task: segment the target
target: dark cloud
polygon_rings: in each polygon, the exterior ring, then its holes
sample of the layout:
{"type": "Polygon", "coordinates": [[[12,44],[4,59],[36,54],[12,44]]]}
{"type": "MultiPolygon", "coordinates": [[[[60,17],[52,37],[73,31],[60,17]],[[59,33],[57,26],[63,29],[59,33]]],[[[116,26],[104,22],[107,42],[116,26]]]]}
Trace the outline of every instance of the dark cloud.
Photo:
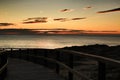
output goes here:
{"type": "Polygon", "coordinates": [[[52,20],[57,21],[58,21],[62,22],[74,20],[78,20],[87,19],[84,17],[80,18],[74,18],[70,19],[66,18],[58,18],[52,20]]]}
{"type": "Polygon", "coordinates": [[[59,28],[55,28],[53,29],[35,29],[32,31],[37,31],[35,32],[42,34],[40,33],[49,34],[77,34],[86,33],[86,31],[84,30],[77,30],[69,29],[59,28]]]}
{"type": "Polygon", "coordinates": [[[47,21],[43,20],[36,20],[32,21],[28,21],[22,23],[24,24],[35,23],[47,23],[47,21]]]}
{"type": "Polygon", "coordinates": [[[23,21],[35,20],[42,20],[40,19],[45,20],[49,18],[46,17],[36,17],[32,18],[28,18],[25,20],[23,21]]]}
{"type": "Polygon", "coordinates": [[[19,34],[17,35],[22,34],[36,34],[36,32],[29,29],[0,29],[0,35],[8,35],[19,34]]]}
{"type": "Polygon", "coordinates": [[[96,13],[106,13],[113,12],[120,11],[120,8],[114,8],[116,9],[112,9],[103,11],[99,11],[96,13]]]}
{"type": "Polygon", "coordinates": [[[8,26],[15,25],[13,23],[0,23],[0,26],[8,26]]]}
{"type": "Polygon", "coordinates": [[[64,9],[60,10],[60,12],[72,12],[74,10],[72,9],[64,9]]]}
{"type": "Polygon", "coordinates": [[[86,17],[82,17],[84,18],[72,18],[72,20],[77,20],[86,19],[86,17]]]}
{"type": "Polygon", "coordinates": [[[119,32],[117,31],[100,31],[103,32],[119,32]]]}
{"type": "Polygon", "coordinates": [[[108,33],[110,34],[111,33],[118,33],[118,31],[108,31],[110,30],[106,31],[101,31],[87,30],[79,30],[71,29],[57,28],[59,29],[55,28],[53,29],[0,29],[0,35],[5,35],[6,33],[6,35],[10,34],[11,35],[15,34],[20,35],[34,35],[47,34],[95,34],[106,33],[104,34],[108,33]]]}
{"type": "Polygon", "coordinates": [[[84,32],[86,30],[70,30],[70,32],[84,32]]]}
{"type": "Polygon", "coordinates": [[[92,6],[87,6],[89,7],[85,7],[88,8],[92,8],[92,6]]]}
{"type": "Polygon", "coordinates": [[[59,30],[55,29],[50,29],[52,30],[46,31],[43,33],[50,34],[79,34],[83,33],[84,30],[77,30],[65,29],[57,29],[59,30]]]}
{"type": "Polygon", "coordinates": [[[35,17],[33,18],[29,18],[25,20],[24,20],[23,24],[36,23],[47,23],[48,22],[47,19],[49,18],[45,17],[35,17]]]}
{"type": "Polygon", "coordinates": [[[67,18],[57,18],[52,20],[57,21],[63,22],[68,21],[70,20],[67,18]]]}
{"type": "Polygon", "coordinates": [[[91,9],[92,7],[93,6],[88,6],[83,9],[91,9]]]}
{"type": "Polygon", "coordinates": [[[63,31],[68,29],[60,28],[56,28],[51,30],[60,30],[63,31]]]}
{"type": "Polygon", "coordinates": [[[87,32],[87,30],[84,32],[96,33],[110,33],[119,32],[117,31],[98,31],[88,30],[87,32]]]}

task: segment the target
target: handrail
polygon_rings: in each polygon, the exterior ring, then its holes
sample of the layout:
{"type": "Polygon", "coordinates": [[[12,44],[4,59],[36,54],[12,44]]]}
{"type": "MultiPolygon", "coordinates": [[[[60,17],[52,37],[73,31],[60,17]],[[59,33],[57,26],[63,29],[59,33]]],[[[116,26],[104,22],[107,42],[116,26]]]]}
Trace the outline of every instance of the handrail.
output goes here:
{"type": "Polygon", "coordinates": [[[71,50],[59,49],[58,50],[62,52],[67,52],[68,53],[69,51],[69,54],[77,54],[79,56],[87,57],[92,58],[96,60],[106,62],[115,64],[120,65],[120,61],[118,60],[113,59],[106,57],[95,55],[81,52],[71,50]]]}
{"type": "Polygon", "coordinates": [[[51,58],[41,56],[37,56],[24,54],[24,55],[33,57],[40,58],[45,60],[50,61],[54,63],[56,63],[62,66],[72,73],[78,75],[76,76],[81,77],[85,79],[86,80],[91,80],[93,79],[89,79],[87,76],[83,75],[80,73],[71,68],[65,64],[61,62],[51,58]]]}
{"type": "Polygon", "coordinates": [[[8,59],[7,61],[0,69],[0,75],[2,73],[5,68],[6,68],[8,64],[8,59]]]}
{"type": "MultiPolygon", "coordinates": [[[[0,76],[4,70],[7,66],[8,64],[8,60],[5,60],[7,61],[3,64],[5,65],[1,65],[3,66],[0,68],[0,76]]],[[[4,52],[5,52],[3,49],[1,52],[0,50],[0,55],[4,52]]]]}
{"type": "Polygon", "coordinates": [[[4,52],[5,52],[3,49],[1,52],[0,50],[0,55],[4,52]]]}
{"type": "MultiPolygon", "coordinates": [[[[70,56],[75,55],[79,56],[82,57],[80,56],[85,57],[92,58],[92,59],[97,61],[98,63],[98,80],[107,80],[105,78],[106,74],[105,70],[107,69],[105,68],[106,66],[105,67],[106,63],[109,64],[114,64],[116,66],[120,66],[120,60],[117,60],[106,57],[101,56],[92,54],[84,53],[85,52],[80,52],[72,50],[60,49],[55,49],[55,50],[60,52],[61,53],[66,54],[70,54],[70,56]]],[[[73,74],[71,75],[76,74],[78,76],[83,78],[87,80],[91,80],[92,79],[88,79],[88,77],[79,73],[80,72],[74,70],[74,68],[73,70],[71,66],[73,66],[73,64],[72,62],[69,67],[69,64],[67,67],[67,65],[63,63],[58,60],[51,58],[50,58],[46,56],[42,57],[44,56],[36,56],[28,54],[24,54],[24,55],[28,56],[26,55],[30,56],[43,59],[49,61],[56,63],[58,65],[59,63],[59,65],[64,67],[65,68],[70,72],[73,74]]],[[[22,48],[15,48],[19,50],[20,49],[22,48]]],[[[13,49],[11,48],[10,48],[11,50],[13,49]]],[[[72,80],[74,79],[69,79],[72,80]]]]}
{"type": "MultiPolygon", "coordinates": [[[[68,53],[69,52],[69,54],[77,54],[78,56],[89,57],[89,58],[92,58],[99,61],[108,62],[108,63],[115,63],[115,64],[119,64],[120,65],[120,61],[119,60],[112,59],[107,57],[103,57],[104,56],[94,55],[94,54],[89,54],[84,52],[78,52],[78,51],[74,51],[74,50],[66,50],[66,49],[55,49],[61,52],[67,52],[68,53]]],[[[3,48],[3,49],[27,49],[27,48],[3,48]]],[[[30,48],[30,49],[34,49],[34,48],[30,48]]],[[[38,47],[37,49],[39,49],[38,47]]],[[[35,48],[36,49],[36,48],[35,48]]],[[[3,51],[4,52],[4,51],[3,51]]]]}

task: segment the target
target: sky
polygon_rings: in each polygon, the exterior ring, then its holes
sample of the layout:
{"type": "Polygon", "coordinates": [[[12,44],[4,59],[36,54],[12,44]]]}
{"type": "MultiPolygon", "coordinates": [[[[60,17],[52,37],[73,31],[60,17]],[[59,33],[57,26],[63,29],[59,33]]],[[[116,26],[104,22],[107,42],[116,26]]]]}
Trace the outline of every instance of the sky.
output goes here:
{"type": "Polygon", "coordinates": [[[92,34],[120,34],[120,0],[0,0],[0,31],[1,33],[1,30],[4,35],[4,31],[9,34],[17,34],[17,31],[25,29],[24,31],[26,31],[26,29],[28,29],[32,32],[30,33],[43,34],[79,34],[83,33],[92,34]]]}

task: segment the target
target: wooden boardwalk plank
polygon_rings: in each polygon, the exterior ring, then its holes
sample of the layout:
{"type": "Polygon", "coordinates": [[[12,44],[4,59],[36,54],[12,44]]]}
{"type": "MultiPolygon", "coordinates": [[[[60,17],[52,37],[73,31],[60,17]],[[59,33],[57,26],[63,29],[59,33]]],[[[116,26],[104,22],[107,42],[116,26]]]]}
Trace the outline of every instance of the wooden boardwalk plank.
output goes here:
{"type": "Polygon", "coordinates": [[[7,60],[9,61],[8,64],[8,73],[6,78],[4,79],[7,80],[65,80],[59,76],[55,73],[49,69],[42,66],[38,64],[35,64],[31,62],[29,62],[22,60],[10,58],[7,60]]]}

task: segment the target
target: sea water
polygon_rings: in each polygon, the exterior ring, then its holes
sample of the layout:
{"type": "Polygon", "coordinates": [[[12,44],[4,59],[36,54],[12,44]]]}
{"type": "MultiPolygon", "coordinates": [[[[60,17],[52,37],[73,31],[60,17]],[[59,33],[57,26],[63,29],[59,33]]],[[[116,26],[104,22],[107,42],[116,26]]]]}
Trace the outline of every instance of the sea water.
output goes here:
{"type": "Polygon", "coordinates": [[[79,46],[87,45],[100,44],[105,44],[111,46],[113,46],[120,45],[120,37],[118,34],[117,36],[113,35],[98,35],[100,36],[96,35],[0,35],[0,48],[45,48],[49,49],[60,48],[64,47],[79,46]]]}

